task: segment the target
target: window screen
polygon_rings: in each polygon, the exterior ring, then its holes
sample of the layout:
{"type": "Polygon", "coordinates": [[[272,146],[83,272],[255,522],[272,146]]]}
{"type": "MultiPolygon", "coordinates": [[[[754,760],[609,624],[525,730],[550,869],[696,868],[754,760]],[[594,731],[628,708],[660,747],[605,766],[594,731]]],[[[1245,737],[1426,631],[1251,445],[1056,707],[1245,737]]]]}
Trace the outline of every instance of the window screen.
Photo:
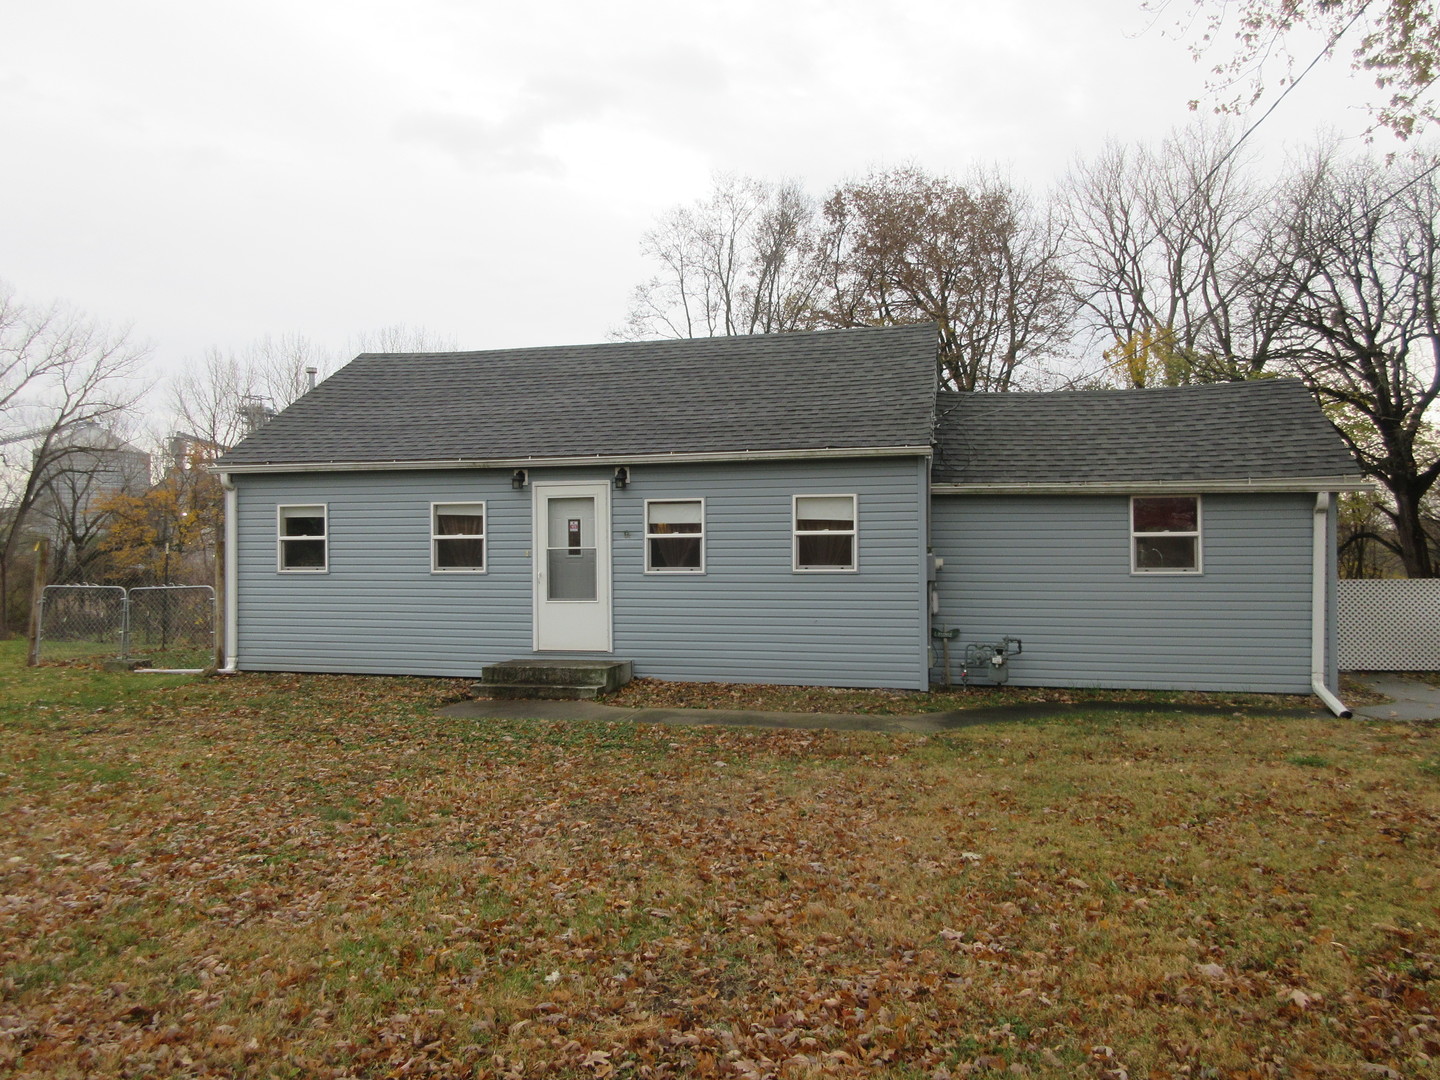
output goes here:
{"type": "Polygon", "coordinates": [[[1138,496],[1131,499],[1132,525],[1132,571],[1139,573],[1194,573],[1200,571],[1200,501],[1198,496],[1138,496]]]}
{"type": "Polygon", "coordinates": [[[646,502],[646,570],[652,572],[701,572],[704,566],[704,523],[703,500],[654,500],[646,502]]]}
{"type": "Polygon", "coordinates": [[[323,504],[306,506],[282,506],[278,508],[278,568],[283,571],[323,571],[327,569],[327,509],[323,504]]]}
{"type": "Polygon", "coordinates": [[[856,565],[856,496],[817,496],[796,496],[794,500],[794,569],[799,570],[853,570],[856,565]]]}
{"type": "Polygon", "coordinates": [[[479,571],[485,569],[485,505],[481,503],[467,504],[435,504],[432,509],[432,569],[437,572],[450,571],[479,571]]]}

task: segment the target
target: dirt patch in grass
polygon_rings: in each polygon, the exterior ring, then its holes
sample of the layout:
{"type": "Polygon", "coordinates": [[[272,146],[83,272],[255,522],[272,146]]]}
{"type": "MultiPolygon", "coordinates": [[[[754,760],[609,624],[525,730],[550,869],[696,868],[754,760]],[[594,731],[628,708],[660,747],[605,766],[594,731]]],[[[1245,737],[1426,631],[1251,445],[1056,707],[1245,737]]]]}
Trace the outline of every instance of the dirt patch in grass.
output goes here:
{"type": "Polygon", "coordinates": [[[987,725],[940,736],[666,727],[620,722],[463,721],[434,713],[466,690],[458,681],[261,675],[216,679],[25,669],[0,645],[0,1075],[57,1077],[961,1077],[1338,1077],[1431,1075],[1440,1049],[1440,765],[1436,729],[1322,718],[1090,712],[1086,719],[987,725]]]}
{"type": "Polygon", "coordinates": [[[1303,695],[1286,695],[1058,688],[974,687],[926,692],[759,684],[670,682],[640,677],[604,699],[607,704],[636,708],[737,709],[810,713],[840,713],[890,715],[905,715],[973,709],[990,709],[1033,704],[1083,704],[1103,708],[1106,703],[1134,705],[1149,703],[1258,711],[1319,708],[1317,699],[1303,695]]]}

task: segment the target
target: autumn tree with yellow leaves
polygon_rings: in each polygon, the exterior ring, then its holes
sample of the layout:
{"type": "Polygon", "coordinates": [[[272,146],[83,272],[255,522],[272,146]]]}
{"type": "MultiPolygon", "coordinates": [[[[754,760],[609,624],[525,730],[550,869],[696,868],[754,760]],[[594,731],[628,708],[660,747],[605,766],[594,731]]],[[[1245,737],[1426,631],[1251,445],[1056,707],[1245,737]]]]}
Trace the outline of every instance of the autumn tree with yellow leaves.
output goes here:
{"type": "Polygon", "coordinates": [[[140,495],[117,494],[107,499],[99,509],[109,517],[109,527],[100,544],[109,564],[110,578],[136,584],[172,583],[181,581],[206,583],[213,574],[213,551],[223,523],[223,494],[219,479],[207,466],[216,454],[215,448],[195,443],[161,481],[140,495]]]}

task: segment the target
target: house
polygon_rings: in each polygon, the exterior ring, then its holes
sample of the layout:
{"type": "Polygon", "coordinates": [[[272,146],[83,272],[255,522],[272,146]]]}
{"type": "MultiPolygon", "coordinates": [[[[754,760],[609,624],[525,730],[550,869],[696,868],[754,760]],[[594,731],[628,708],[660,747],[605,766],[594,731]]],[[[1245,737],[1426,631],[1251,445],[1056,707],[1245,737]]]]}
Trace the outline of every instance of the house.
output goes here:
{"type": "Polygon", "coordinates": [[[1281,380],[1227,386],[1069,394],[937,395],[934,327],[906,327],[468,353],[360,356],[222,457],[217,466],[227,487],[227,664],[239,669],[475,676],[482,665],[519,657],[617,657],[651,678],[921,688],[981,656],[966,676],[1029,684],[1308,692],[1317,680],[1333,686],[1334,492],[1365,486],[1336,433],[1298,382],[1281,380]]]}

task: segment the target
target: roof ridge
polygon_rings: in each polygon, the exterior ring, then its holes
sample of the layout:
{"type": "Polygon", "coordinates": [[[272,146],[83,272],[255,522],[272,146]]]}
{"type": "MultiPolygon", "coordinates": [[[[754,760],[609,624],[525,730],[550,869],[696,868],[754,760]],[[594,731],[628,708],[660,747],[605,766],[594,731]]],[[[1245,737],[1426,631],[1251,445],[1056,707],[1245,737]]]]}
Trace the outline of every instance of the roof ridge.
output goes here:
{"type": "Polygon", "coordinates": [[[1166,394],[1229,390],[1270,386],[1306,386],[1303,379],[1293,376],[1278,376],[1258,379],[1224,381],[1209,383],[1195,383],[1176,386],[1079,388],[1048,390],[965,391],[942,387],[937,392],[942,396],[976,400],[1059,398],[1071,399],[1083,396],[1153,394],[1166,394]]]}
{"type": "Polygon", "coordinates": [[[894,334],[926,330],[938,336],[937,324],[930,322],[874,326],[845,327],[763,333],[645,339],[535,346],[514,346],[474,350],[439,350],[412,352],[365,352],[357,354],[350,362],[365,359],[419,359],[470,358],[502,354],[506,355],[529,354],[541,355],[593,350],[616,351],[639,348],[659,351],[669,348],[698,348],[702,346],[738,347],[760,343],[762,348],[777,347],[781,343],[789,344],[795,339],[810,339],[832,335],[894,334]]]}

